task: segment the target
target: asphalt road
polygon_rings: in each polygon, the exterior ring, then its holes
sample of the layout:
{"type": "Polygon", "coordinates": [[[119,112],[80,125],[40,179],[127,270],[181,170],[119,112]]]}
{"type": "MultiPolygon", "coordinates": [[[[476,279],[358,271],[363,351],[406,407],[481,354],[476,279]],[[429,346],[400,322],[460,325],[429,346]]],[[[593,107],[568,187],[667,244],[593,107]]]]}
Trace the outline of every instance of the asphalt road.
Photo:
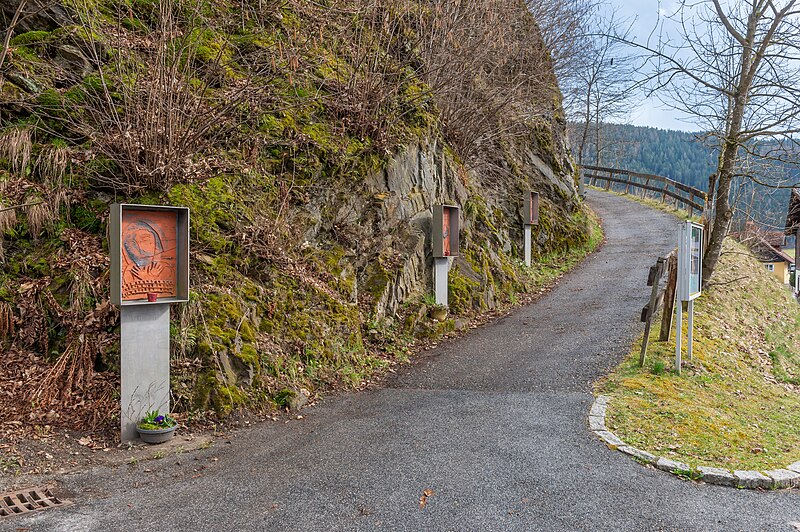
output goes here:
{"type": "Polygon", "coordinates": [[[618,362],[641,327],[637,317],[650,292],[645,286],[648,267],[674,245],[675,219],[625,199],[590,191],[590,204],[604,219],[608,243],[541,300],[460,339],[440,345],[382,389],[339,397],[305,412],[301,422],[260,424],[233,439],[191,456],[173,457],[115,468],[103,467],[62,479],[62,485],[74,494],[75,506],[0,522],[0,530],[131,531],[168,530],[207,531],[248,530],[464,530],[630,531],[796,530],[792,523],[800,521],[800,492],[758,492],[692,483],[643,466],[621,453],[610,451],[587,429],[587,414],[592,398],[590,384],[618,362]],[[431,490],[424,508],[419,508],[423,490],[431,490]]]}

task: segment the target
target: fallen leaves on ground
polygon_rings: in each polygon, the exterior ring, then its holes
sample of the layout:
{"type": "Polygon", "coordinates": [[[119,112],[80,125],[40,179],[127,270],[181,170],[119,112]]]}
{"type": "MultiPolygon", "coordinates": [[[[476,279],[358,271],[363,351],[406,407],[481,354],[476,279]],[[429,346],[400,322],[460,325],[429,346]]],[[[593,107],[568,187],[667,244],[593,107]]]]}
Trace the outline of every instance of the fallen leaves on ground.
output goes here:
{"type": "Polygon", "coordinates": [[[433,490],[429,489],[425,489],[422,494],[419,501],[419,508],[422,509],[427,505],[427,499],[435,494],[433,490]]]}

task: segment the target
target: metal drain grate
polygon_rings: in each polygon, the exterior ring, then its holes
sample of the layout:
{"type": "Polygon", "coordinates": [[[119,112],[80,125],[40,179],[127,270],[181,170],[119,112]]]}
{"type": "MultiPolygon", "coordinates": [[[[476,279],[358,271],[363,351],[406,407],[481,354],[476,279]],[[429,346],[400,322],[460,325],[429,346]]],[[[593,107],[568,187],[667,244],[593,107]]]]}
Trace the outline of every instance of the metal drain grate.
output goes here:
{"type": "Polygon", "coordinates": [[[51,487],[36,487],[14,492],[0,494],[0,518],[5,518],[28,513],[39,510],[63,506],[71,504],[71,501],[60,499],[53,494],[51,487]]]}

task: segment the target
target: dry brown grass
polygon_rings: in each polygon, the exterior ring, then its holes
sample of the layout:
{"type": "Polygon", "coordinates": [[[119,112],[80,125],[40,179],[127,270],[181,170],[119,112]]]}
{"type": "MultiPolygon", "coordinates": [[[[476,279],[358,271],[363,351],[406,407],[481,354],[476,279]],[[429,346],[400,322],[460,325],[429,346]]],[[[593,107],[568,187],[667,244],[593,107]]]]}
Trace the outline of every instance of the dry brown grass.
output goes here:
{"type": "Polygon", "coordinates": [[[0,233],[1,233],[11,228],[17,223],[16,208],[11,208],[5,205],[0,201],[0,233]]]}
{"type": "Polygon", "coordinates": [[[9,338],[13,337],[15,329],[14,324],[14,318],[12,306],[8,302],[0,301],[0,341],[4,341],[9,338]]]}
{"type": "Polygon", "coordinates": [[[28,227],[30,235],[35,238],[45,229],[51,229],[58,218],[58,212],[51,204],[43,200],[39,202],[30,202],[24,209],[28,223],[28,227]]]}
{"type": "Polygon", "coordinates": [[[66,173],[70,160],[70,154],[69,149],[63,146],[49,145],[43,147],[39,152],[34,168],[34,173],[38,176],[42,183],[51,189],[60,189],[65,185],[64,181],[66,173]]]}
{"type": "Polygon", "coordinates": [[[32,145],[32,141],[30,128],[26,127],[14,127],[7,129],[0,134],[0,157],[8,159],[10,164],[11,171],[19,177],[24,177],[31,159],[32,145]]]}

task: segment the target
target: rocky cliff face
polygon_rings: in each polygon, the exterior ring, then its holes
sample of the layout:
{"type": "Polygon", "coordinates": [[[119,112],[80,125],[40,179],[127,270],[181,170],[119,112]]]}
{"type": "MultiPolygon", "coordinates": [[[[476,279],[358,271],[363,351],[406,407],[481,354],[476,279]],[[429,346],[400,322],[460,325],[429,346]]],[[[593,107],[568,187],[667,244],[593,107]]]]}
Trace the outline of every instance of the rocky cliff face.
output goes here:
{"type": "MultiPolygon", "coordinates": [[[[526,146],[513,156],[526,170],[525,177],[515,181],[495,181],[490,184],[482,183],[487,178],[478,170],[465,170],[455,167],[436,141],[409,146],[382,170],[366,177],[361,195],[347,197],[338,205],[335,198],[328,198],[338,209],[329,222],[348,224],[360,248],[351,250],[355,271],[362,272],[357,284],[374,295],[374,312],[377,319],[395,315],[403,303],[432,292],[433,264],[431,240],[432,207],[438,203],[462,206],[465,253],[449,260],[456,272],[481,286],[482,298],[474,307],[480,311],[497,307],[494,284],[489,281],[489,274],[505,262],[519,261],[522,254],[522,198],[525,190],[532,189],[542,193],[542,220],[567,219],[579,204],[572,173],[558,173],[544,163],[531,146],[526,146]],[[484,271],[484,265],[469,262],[476,254],[487,255],[489,271],[484,271]],[[391,257],[396,257],[395,266],[387,270],[378,266],[391,257]],[[479,235],[490,238],[490,245],[473,241],[479,235]]],[[[566,238],[555,226],[545,222],[537,233],[535,244],[539,253],[554,248],[559,238],[566,238]]],[[[306,234],[307,239],[324,245],[328,233],[321,222],[306,234]]],[[[564,158],[562,168],[573,170],[569,160],[564,158]]]]}
{"type": "MultiPolygon", "coordinates": [[[[338,386],[358,387],[393,363],[406,360],[415,341],[439,337],[484,312],[511,305],[560,270],[564,258],[590,245],[591,223],[576,194],[574,172],[565,145],[564,123],[548,58],[522,5],[509,1],[515,35],[527,35],[536,46],[519,39],[517,55],[485,38],[494,66],[507,62],[496,81],[488,70],[447,89],[488,128],[470,149],[459,132],[457,114],[424,76],[426,62],[450,63],[422,49],[417,37],[434,11],[419,10],[422,2],[379,1],[367,11],[346,0],[337,13],[315,5],[269,6],[258,12],[223,3],[201,8],[212,24],[200,28],[184,26],[164,32],[164,1],[132,2],[120,27],[117,6],[100,2],[96,11],[82,12],[56,4],[53,14],[67,14],[79,24],[51,16],[49,22],[16,29],[0,90],[0,206],[15,207],[0,213],[6,253],[0,276],[0,342],[41,362],[64,361],[41,373],[43,382],[59,384],[59,396],[37,396],[39,403],[81,405],[96,386],[111,386],[118,363],[115,313],[108,303],[107,259],[103,246],[109,202],[180,204],[192,208],[192,290],[190,303],[173,308],[173,393],[177,409],[228,412],[237,407],[296,406],[305,396],[338,386]],[[428,317],[432,290],[431,207],[439,203],[461,206],[461,250],[450,262],[450,315],[443,321],[428,317]],[[541,69],[541,93],[525,92],[502,114],[492,102],[518,62],[541,69]],[[530,189],[541,193],[540,223],[534,230],[534,267],[522,265],[522,197],[530,189]],[[182,50],[169,71],[173,85],[149,82],[170,62],[159,50],[182,50]],[[65,41],[81,59],[77,67],[65,62],[65,41]],[[151,123],[183,126],[174,139],[151,123]],[[73,380],[73,366],[102,379],[73,380]],[[194,139],[183,153],[176,139],[194,139]],[[377,69],[364,70],[365,53],[377,69]],[[167,97],[172,106],[148,105],[167,97]],[[199,110],[185,121],[184,107],[199,110]]],[[[485,23],[487,5],[476,2],[464,15],[485,23]]],[[[31,397],[23,397],[15,415],[30,416],[31,397]]],[[[186,6],[170,2],[176,18],[186,6]]]]}

